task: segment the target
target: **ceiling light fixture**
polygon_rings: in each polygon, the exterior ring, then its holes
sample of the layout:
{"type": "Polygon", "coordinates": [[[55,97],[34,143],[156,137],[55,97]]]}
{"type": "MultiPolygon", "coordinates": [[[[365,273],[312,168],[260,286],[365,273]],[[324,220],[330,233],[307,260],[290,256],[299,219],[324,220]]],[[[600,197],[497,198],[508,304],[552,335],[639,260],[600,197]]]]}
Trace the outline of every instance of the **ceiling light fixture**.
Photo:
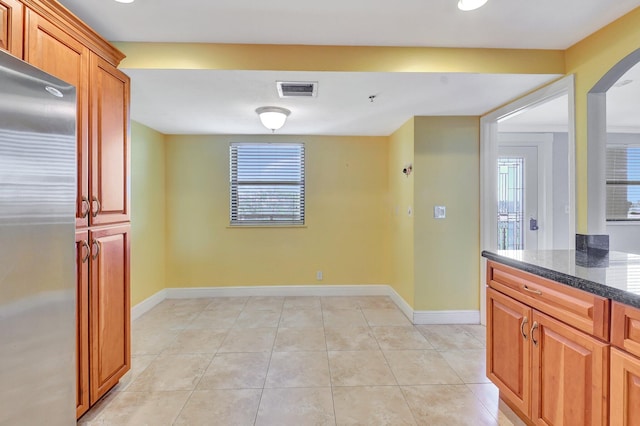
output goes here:
{"type": "Polygon", "coordinates": [[[282,127],[285,123],[286,119],[290,114],[290,110],[284,108],[273,106],[266,106],[255,109],[257,114],[258,114],[261,121],[264,126],[274,132],[282,127]]]}
{"type": "Polygon", "coordinates": [[[132,3],[135,1],[133,0],[115,0],[116,2],[121,3],[127,4],[132,3]]]}
{"type": "Polygon", "coordinates": [[[463,11],[469,11],[477,9],[483,6],[487,1],[488,0],[459,0],[458,3],[458,8],[463,11]]]}

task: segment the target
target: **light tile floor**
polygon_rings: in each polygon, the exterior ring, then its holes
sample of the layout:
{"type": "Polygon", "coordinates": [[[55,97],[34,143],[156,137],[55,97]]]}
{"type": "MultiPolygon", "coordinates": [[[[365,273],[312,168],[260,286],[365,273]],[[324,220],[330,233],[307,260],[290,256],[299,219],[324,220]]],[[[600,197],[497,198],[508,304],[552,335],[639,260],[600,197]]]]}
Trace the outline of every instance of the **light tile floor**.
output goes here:
{"type": "Polygon", "coordinates": [[[132,324],[132,368],[122,381],[78,422],[82,425],[279,425],[522,425],[511,410],[498,400],[497,388],[485,378],[485,330],[483,326],[455,325],[413,326],[388,297],[245,297],[240,298],[188,299],[165,300],[132,324]]]}

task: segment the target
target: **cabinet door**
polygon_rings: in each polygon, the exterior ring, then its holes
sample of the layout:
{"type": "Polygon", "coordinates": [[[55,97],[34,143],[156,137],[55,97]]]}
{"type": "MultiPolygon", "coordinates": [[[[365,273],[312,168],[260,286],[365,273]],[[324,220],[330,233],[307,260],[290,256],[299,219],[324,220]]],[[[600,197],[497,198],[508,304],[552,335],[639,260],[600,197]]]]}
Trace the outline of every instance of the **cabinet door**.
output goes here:
{"type": "Polygon", "coordinates": [[[92,209],[91,218],[92,225],[126,222],[130,220],[129,208],[130,198],[129,166],[130,160],[129,127],[129,77],[96,55],[92,55],[91,74],[91,165],[90,180],[92,209]]]}
{"type": "Polygon", "coordinates": [[[76,227],[88,227],[89,202],[88,177],[89,94],[88,90],[89,72],[89,50],[80,42],[47,20],[27,8],[26,12],[25,51],[25,60],[45,71],[75,86],[77,91],[77,170],[78,174],[77,189],[76,227]]]}
{"type": "Polygon", "coordinates": [[[24,6],[17,0],[0,0],[0,49],[7,51],[18,58],[22,58],[23,50],[23,20],[24,6]]]}
{"type": "Polygon", "coordinates": [[[611,403],[610,412],[610,425],[621,426],[640,426],[640,359],[615,348],[611,348],[611,380],[610,399],[611,403]]]}
{"type": "Polygon", "coordinates": [[[535,424],[560,426],[607,425],[608,369],[609,345],[539,312],[534,311],[531,338],[533,349],[532,376],[533,393],[532,398],[532,419],[535,424]]]}
{"type": "Polygon", "coordinates": [[[90,232],[92,251],[90,268],[91,272],[90,289],[90,365],[91,405],[95,402],[115,384],[130,369],[130,340],[129,261],[130,246],[129,237],[129,225],[98,230],[90,232]]]}
{"type": "Polygon", "coordinates": [[[77,419],[89,409],[89,318],[88,314],[89,310],[89,263],[90,251],[88,231],[76,232],[76,271],[77,293],[76,327],[77,331],[76,342],[77,380],[77,390],[76,415],[77,419]]]}
{"type": "Polygon", "coordinates": [[[529,332],[532,312],[530,308],[488,287],[487,290],[487,377],[499,388],[501,396],[507,400],[525,415],[529,416],[530,398],[530,373],[531,347],[529,343],[529,332]]]}

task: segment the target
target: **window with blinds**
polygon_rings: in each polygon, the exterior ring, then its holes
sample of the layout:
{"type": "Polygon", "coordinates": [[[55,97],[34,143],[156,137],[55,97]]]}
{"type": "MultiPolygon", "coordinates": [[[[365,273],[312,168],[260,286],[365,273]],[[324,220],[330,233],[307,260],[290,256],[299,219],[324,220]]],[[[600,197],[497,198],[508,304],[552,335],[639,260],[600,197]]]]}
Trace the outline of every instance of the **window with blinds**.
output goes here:
{"type": "Polygon", "coordinates": [[[606,174],[607,220],[612,221],[619,221],[640,220],[640,146],[626,145],[608,145],[606,149],[606,174]]]}
{"type": "Polygon", "coordinates": [[[230,225],[303,225],[305,218],[305,155],[304,144],[282,143],[231,143],[230,148],[230,225]]]}

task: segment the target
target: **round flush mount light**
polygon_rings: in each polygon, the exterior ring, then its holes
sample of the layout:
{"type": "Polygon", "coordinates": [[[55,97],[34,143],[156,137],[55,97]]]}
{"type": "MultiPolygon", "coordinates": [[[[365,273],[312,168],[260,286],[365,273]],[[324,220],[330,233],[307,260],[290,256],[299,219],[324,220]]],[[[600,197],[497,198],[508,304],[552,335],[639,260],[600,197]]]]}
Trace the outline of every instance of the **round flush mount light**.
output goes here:
{"type": "Polygon", "coordinates": [[[271,106],[266,106],[255,109],[262,123],[265,127],[273,132],[279,129],[284,125],[286,120],[290,113],[290,110],[281,107],[271,106]]]}
{"type": "Polygon", "coordinates": [[[458,8],[463,11],[469,11],[477,9],[481,7],[488,2],[486,1],[488,0],[459,0],[458,3],[458,8]]]}
{"type": "Polygon", "coordinates": [[[115,0],[116,2],[121,3],[127,4],[132,3],[136,0],[115,0]]]}

